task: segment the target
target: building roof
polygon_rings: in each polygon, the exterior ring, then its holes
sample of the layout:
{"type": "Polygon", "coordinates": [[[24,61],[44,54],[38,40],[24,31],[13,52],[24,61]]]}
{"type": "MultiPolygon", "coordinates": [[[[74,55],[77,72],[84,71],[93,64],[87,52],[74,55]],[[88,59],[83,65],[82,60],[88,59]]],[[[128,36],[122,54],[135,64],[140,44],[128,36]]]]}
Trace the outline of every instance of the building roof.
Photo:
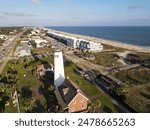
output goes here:
{"type": "Polygon", "coordinates": [[[55,94],[59,103],[63,108],[67,108],[69,104],[74,98],[78,93],[79,93],[85,97],[86,97],[82,91],[81,91],[77,85],[70,80],[69,79],[65,79],[65,80],[61,86],[60,85],[56,91],[55,89],[55,94]]]}
{"type": "Polygon", "coordinates": [[[0,37],[1,39],[6,37],[6,35],[0,34],[0,37]]]}
{"type": "Polygon", "coordinates": [[[5,37],[7,35],[1,34],[0,33],[0,37],[5,37]]]}
{"type": "Polygon", "coordinates": [[[18,52],[25,50],[29,50],[33,47],[18,47],[18,52]]]}
{"type": "Polygon", "coordinates": [[[48,64],[41,64],[37,66],[37,72],[42,71],[49,70],[47,69],[52,69],[54,67],[52,66],[54,65],[50,64],[46,63],[48,64]]]}

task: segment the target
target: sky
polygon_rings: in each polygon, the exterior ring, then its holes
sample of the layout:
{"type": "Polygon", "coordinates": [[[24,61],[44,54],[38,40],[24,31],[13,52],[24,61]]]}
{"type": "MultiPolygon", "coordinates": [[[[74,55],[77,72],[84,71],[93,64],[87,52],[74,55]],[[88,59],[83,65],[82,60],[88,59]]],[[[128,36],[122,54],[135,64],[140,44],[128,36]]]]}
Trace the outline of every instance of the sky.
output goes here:
{"type": "Polygon", "coordinates": [[[150,26],[150,0],[0,0],[0,26],[150,26]]]}

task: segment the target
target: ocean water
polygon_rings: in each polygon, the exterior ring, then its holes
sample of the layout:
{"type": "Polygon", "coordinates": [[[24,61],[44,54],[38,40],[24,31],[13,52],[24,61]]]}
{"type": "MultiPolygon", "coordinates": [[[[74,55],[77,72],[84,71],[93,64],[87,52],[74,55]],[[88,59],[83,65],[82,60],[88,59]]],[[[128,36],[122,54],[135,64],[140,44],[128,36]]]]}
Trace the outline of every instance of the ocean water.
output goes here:
{"type": "Polygon", "coordinates": [[[150,48],[150,27],[62,27],[59,26],[55,27],[48,27],[48,28],[60,31],[71,33],[85,35],[100,38],[116,41],[122,42],[135,45],[142,46],[147,47],[145,48],[150,48]]]}

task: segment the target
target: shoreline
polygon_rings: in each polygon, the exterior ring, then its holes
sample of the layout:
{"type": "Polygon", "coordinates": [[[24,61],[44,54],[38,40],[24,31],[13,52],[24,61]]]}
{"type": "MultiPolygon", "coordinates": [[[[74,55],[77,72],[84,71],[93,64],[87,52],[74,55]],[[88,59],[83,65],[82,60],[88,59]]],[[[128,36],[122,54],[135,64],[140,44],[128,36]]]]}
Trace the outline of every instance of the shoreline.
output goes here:
{"type": "MultiPolygon", "coordinates": [[[[76,34],[65,32],[60,31],[51,29],[52,30],[60,33],[63,34],[70,36],[79,38],[88,40],[93,41],[99,43],[101,43],[103,45],[109,45],[115,47],[119,47],[125,49],[129,49],[127,50],[141,52],[150,53],[150,47],[147,48],[142,46],[134,45],[129,43],[125,43],[117,41],[109,40],[101,38],[94,37],[85,35],[76,34]]],[[[49,28],[45,28],[48,29],[49,31],[49,28]]]]}

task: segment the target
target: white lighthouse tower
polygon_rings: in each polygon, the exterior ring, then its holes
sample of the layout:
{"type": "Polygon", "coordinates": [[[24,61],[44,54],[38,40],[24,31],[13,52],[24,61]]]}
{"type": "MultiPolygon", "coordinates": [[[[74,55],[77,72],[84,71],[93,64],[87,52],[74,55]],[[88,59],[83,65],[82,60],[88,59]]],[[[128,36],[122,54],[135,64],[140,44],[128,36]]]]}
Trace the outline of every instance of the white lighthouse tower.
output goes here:
{"type": "Polygon", "coordinates": [[[62,51],[60,50],[55,50],[54,55],[54,84],[56,89],[63,83],[65,79],[64,68],[63,58],[62,51]]]}

